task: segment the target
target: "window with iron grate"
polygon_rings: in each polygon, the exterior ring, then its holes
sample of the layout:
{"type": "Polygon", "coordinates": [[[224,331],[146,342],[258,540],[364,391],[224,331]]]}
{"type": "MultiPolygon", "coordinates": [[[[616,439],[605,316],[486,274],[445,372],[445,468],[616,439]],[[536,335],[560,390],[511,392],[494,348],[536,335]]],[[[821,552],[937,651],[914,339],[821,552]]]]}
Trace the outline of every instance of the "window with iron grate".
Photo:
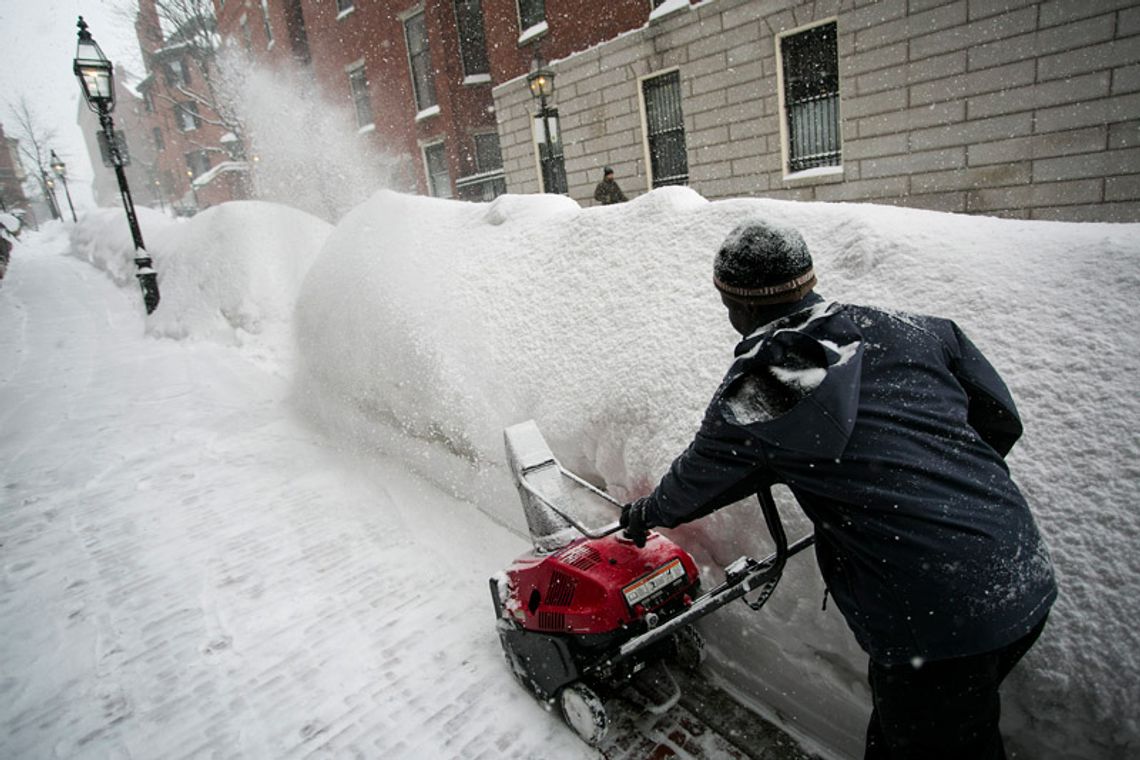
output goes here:
{"type": "Polygon", "coordinates": [[[683,185],[688,183],[687,149],[681,102],[680,72],[674,71],[642,80],[642,88],[651,174],[653,188],[668,185],[683,185]]]}
{"type": "Polygon", "coordinates": [[[831,22],[780,38],[779,43],[783,77],[783,105],[787,136],[788,173],[792,173],[818,167],[837,166],[841,164],[841,143],[839,117],[839,82],[837,48],[837,24],[831,22]]]}

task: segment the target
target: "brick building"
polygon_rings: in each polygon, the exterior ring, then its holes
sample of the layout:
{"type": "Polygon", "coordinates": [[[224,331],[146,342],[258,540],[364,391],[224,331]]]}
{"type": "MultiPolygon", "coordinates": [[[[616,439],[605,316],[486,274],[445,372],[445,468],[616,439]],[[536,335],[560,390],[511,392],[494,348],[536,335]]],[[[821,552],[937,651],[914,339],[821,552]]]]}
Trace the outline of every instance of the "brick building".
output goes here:
{"type": "Polygon", "coordinates": [[[146,114],[149,150],[154,154],[154,179],[163,199],[185,213],[230,200],[245,198],[250,194],[249,171],[240,137],[226,115],[217,113],[219,101],[212,84],[214,18],[210,15],[194,15],[195,3],[170,5],[183,14],[173,20],[169,12],[161,18],[155,0],[139,0],[135,28],[148,74],[137,86],[146,114]]]}
{"type": "Polygon", "coordinates": [[[257,58],[281,65],[289,58],[307,70],[320,93],[334,102],[344,103],[362,140],[368,140],[385,153],[402,159],[395,180],[398,189],[440,196],[473,199],[491,198],[504,191],[487,56],[483,41],[484,27],[477,0],[383,3],[361,0],[215,0],[220,35],[236,40],[257,58]]]}
{"type": "Polygon", "coordinates": [[[23,190],[23,183],[26,178],[26,173],[19,159],[18,150],[18,139],[5,136],[2,123],[0,126],[0,211],[11,212],[15,210],[26,208],[28,201],[23,190]]]}
{"type": "MultiPolygon", "coordinates": [[[[213,0],[220,36],[243,45],[254,58],[278,66],[296,66],[326,100],[342,104],[361,141],[399,159],[395,189],[447,197],[485,200],[500,193],[560,190],[588,205],[604,164],[614,166],[623,189],[631,197],[663,184],[688,184],[708,198],[755,196],[810,200],[869,201],[959,212],[1064,220],[1140,221],[1140,0],[751,0],[213,0]],[[544,121],[525,78],[539,52],[555,75],[557,86],[544,121]],[[542,136],[548,123],[555,138],[547,155],[542,136]],[[544,167],[561,180],[545,189],[544,167]]],[[[167,108],[163,130],[171,159],[222,188],[223,169],[245,169],[240,157],[196,147],[204,131],[170,129],[184,115],[167,108]]],[[[179,51],[167,39],[148,59],[161,63],[179,51]]],[[[151,68],[152,87],[163,84],[151,68]]]]}
{"type": "Polygon", "coordinates": [[[241,44],[257,59],[279,65],[289,60],[308,70],[321,95],[348,106],[361,139],[402,160],[394,181],[397,189],[445,197],[485,201],[507,190],[492,85],[528,71],[536,51],[536,42],[545,37],[543,53],[558,55],[598,44],[645,22],[651,3],[646,0],[616,0],[604,4],[589,0],[548,3],[559,20],[560,36],[548,35],[546,22],[529,23],[544,4],[501,0],[414,0],[378,3],[370,0],[214,0],[220,35],[241,44]]]}

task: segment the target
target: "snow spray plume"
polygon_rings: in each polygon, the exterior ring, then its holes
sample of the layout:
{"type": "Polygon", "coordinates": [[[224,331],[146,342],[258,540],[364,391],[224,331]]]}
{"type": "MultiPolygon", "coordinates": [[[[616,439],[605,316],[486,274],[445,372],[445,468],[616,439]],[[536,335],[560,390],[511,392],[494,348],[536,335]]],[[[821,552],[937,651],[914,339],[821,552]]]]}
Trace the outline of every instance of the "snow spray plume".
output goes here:
{"type": "Polygon", "coordinates": [[[361,136],[353,126],[355,120],[350,110],[330,103],[321,98],[312,78],[287,69],[272,69],[253,63],[239,47],[230,45],[221,52],[222,64],[219,68],[227,73],[222,86],[240,106],[248,143],[245,150],[252,167],[255,198],[287,204],[334,223],[346,212],[376,191],[391,187],[398,169],[406,169],[407,157],[401,158],[378,149],[371,135],[361,136]]]}

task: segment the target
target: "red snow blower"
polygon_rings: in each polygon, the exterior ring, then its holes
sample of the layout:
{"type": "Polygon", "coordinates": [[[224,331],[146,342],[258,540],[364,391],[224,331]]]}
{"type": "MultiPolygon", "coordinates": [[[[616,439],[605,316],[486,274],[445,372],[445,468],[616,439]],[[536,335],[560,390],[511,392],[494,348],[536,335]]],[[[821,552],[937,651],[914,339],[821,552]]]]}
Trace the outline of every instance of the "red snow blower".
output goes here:
{"type": "Polygon", "coordinates": [[[651,531],[643,549],[618,534],[620,526],[612,519],[599,529],[592,529],[580,520],[581,513],[612,515],[619,502],[559,465],[533,420],[505,429],[507,455],[517,483],[534,548],[490,581],[500,640],[514,676],[539,700],[558,705],[565,722],[585,741],[594,746],[605,739],[610,721],[605,700],[651,671],[661,700],[643,706],[662,714],[678,702],[680,691],[666,664],[694,670],[703,658],[703,639],[691,624],[730,602],[756,591],[756,597],[745,602],[758,611],[772,594],[788,557],[810,546],[815,538],[810,534],[789,545],[771,493],[765,488],[757,495],[777,552],[760,561],[743,556],[726,568],[724,582],[700,596],[697,566],[689,553],[664,536],[651,531]]]}

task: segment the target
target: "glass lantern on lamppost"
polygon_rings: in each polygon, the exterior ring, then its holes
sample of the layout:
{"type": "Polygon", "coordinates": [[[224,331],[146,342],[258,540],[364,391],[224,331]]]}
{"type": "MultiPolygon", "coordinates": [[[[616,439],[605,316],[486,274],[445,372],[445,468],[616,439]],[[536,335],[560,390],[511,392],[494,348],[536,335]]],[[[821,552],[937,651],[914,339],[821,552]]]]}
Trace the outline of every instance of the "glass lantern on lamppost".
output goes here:
{"type": "Polygon", "coordinates": [[[73,70],[79,81],[88,107],[98,115],[110,162],[114,168],[133,239],[135,251],[136,274],[142,290],[147,313],[152,313],[159,303],[159,294],[156,271],[152,268],[152,261],[146,251],[130,192],[124,168],[128,161],[124,148],[116,136],[111,115],[115,105],[113,66],[91,35],[81,15],[78,20],[78,43],[73,70]]]}
{"type": "Polygon", "coordinates": [[[553,98],[555,73],[547,65],[540,52],[536,52],[527,79],[532,96],[538,101],[543,128],[542,150],[540,154],[544,187],[545,192],[563,193],[567,191],[564,173],[555,160],[554,143],[557,138],[552,132],[551,127],[549,102],[553,98]]]}
{"type": "Polygon", "coordinates": [[[58,178],[62,181],[65,190],[65,194],[68,201],[71,214],[73,218],[73,222],[77,222],[77,218],[72,200],[70,194],[66,176],[66,165],[58,156],[54,150],[52,150],[50,167],[58,178]]]}

